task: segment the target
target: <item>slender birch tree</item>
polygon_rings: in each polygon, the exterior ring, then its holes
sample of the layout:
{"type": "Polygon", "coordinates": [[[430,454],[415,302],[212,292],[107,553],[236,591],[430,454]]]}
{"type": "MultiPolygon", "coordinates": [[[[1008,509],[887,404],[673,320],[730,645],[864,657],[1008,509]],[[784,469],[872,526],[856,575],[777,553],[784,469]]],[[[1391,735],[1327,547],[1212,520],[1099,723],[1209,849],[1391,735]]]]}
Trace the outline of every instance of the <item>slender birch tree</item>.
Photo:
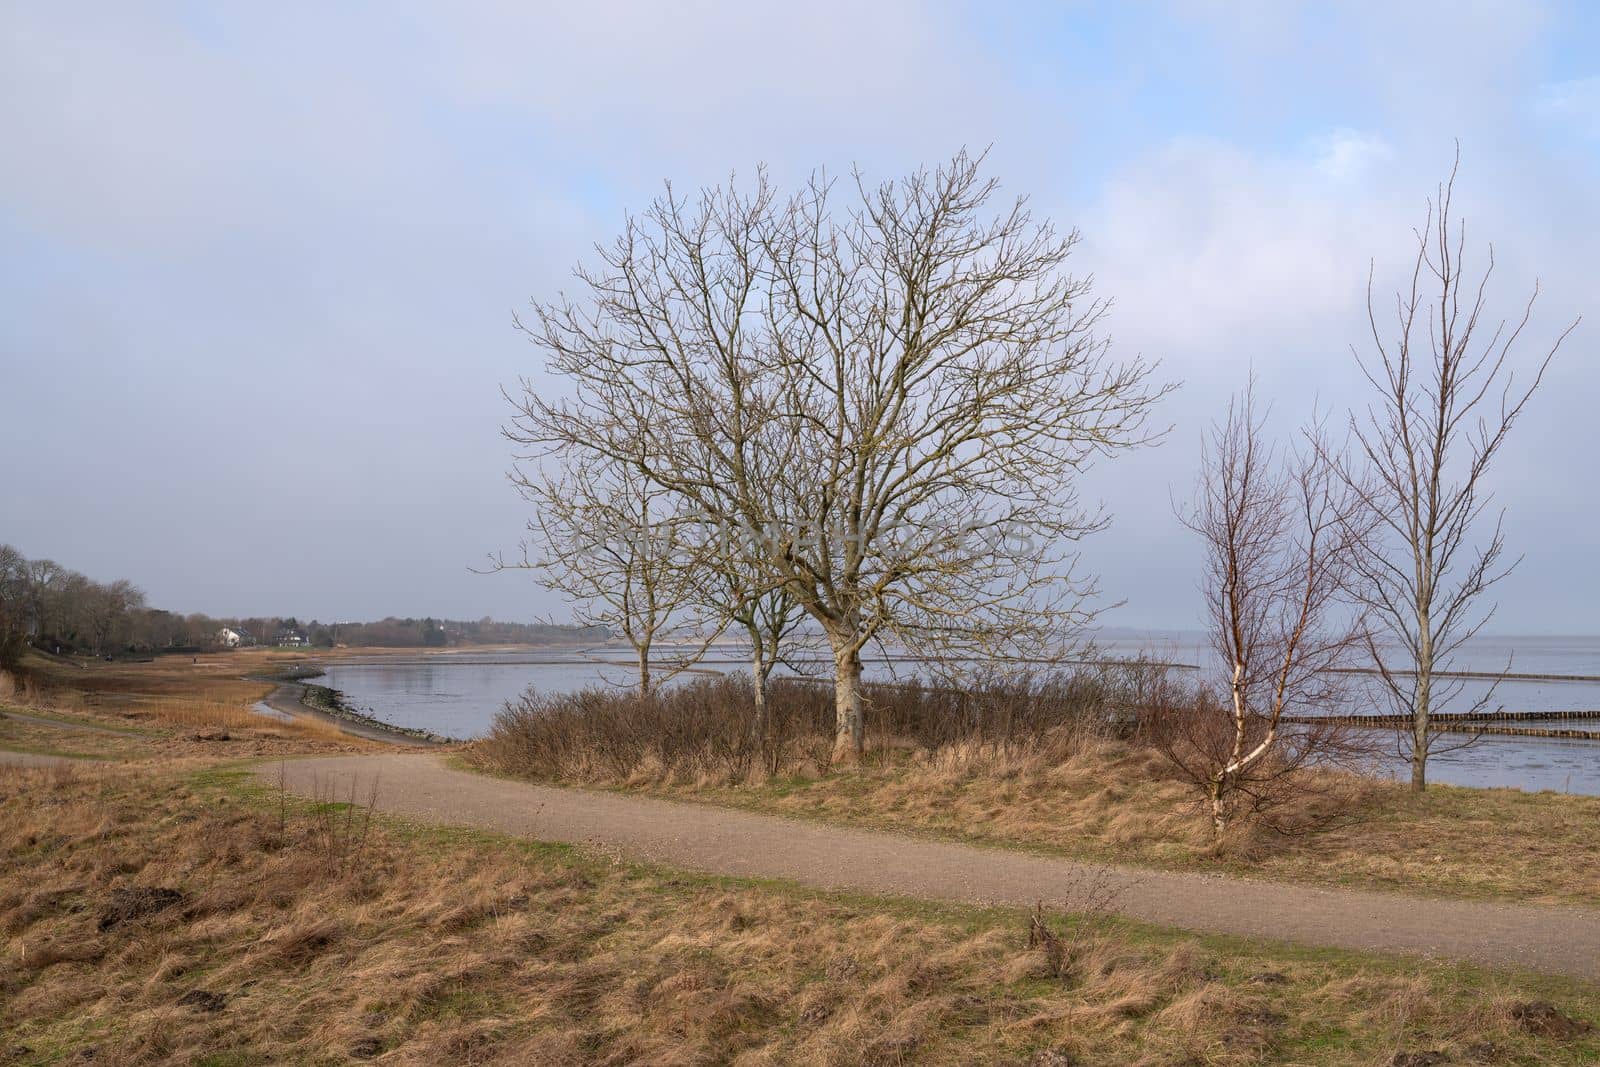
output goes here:
{"type": "Polygon", "coordinates": [[[1317,751],[1327,732],[1310,725],[1285,738],[1282,719],[1329,707],[1342,680],[1333,670],[1345,664],[1361,630],[1361,615],[1341,610],[1341,594],[1360,543],[1361,528],[1352,519],[1357,499],[1336,473],[1314,432],[1309,446],[1281,458],[1263,436],[1263,415],[1256,410],[1252,387],[1234,401],[1203,447],[1201,480],[1196,502],[1182,519],[1205,545],[1206,563],[1202,587],[1209,614],[1211,643],[1224,669],[1224,710],[1219,722],[1204,705],[1166,747],[1192,779],[1204,785],[1215,836],[1222,839],[1241,804],[1255,810],[1273,801],[1273,789],[1317,751]]]}
{"type": "MultiPolygon", "coordinates": [[[[1450,211],[1459,158],[1419,231],[1409,290],[1396,294],[1392,334],[1381,325],[1369,273],[1368,304],[1373,354],[1352,351],[1373,396],[1370,406],[1351,415],[1352,459],[1339,465],[1347,485],[1362,495],[1367,518],[1383,532],[1360,558],[1354,588],[1376,621],[1367,650],[1390,706],[1411,723],[1401,737],[1409,750],[1412,789],[1425,790],[1427,760],[1440,735],[1430,727],[1432,712],[1461,694],[1462,682],[1437,677],[1494,613],[1482,596],[1517,565],[1507,558],[1500,514],[1490,519],[1486,475],[1575,322],[1518,372],[1512,353],[1531,319],[1538,283],[1515,320],[1488,320],[1486,295],[1495,264],[1491,245],[1482,274],[1470,274],[1465,255],[1465,223],[1455,224],[1450,211]]],[[[1479,711],[1493,700],[1494,685],[1468,710],[1479,711]]]]}

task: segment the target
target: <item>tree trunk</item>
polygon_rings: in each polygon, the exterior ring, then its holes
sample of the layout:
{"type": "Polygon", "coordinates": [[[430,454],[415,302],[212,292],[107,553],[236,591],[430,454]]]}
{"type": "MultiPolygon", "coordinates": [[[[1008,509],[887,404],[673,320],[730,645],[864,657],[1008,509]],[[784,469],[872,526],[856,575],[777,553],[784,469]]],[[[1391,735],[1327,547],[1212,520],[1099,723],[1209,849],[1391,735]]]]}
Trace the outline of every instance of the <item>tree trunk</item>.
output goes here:
{"type": "Polygon", "coordinates": [[[832,760],[837,764],[858,764],[864,754],[864,734],[862,676],[862,666],[858,650],[841,642],[835,644],[836,684],[836,733],[832,760]]]}
{"type": "Polygon", "coordinates": [[[642,645],[637,648],[639,675],[639,694],[641,699],[650,696],[652,683],[649,649],[649,645],[642,645]]]}
{"type": "Polygon", "coordinates": [[[753,721],[752,725],[753,735],[758,747],[764,748],[768,738],[769,728],[769,715],[767,695],[767,672],[770,670],[759,643],[752,650],[753,721]]]}
{"type": "Polygon", "coordinates": [[[1411,760],[1412,767],[1411,788],[1417,794],[1426,790],[1426,767],[1431,709],[1431,686],[1433,667],[1433,649],[1429,614],[1422,610],[1418,616],[1419,632],[1419,654],[1416,668],[1412,731],[1413,750],[1411,760]]]}
{"type": "Polygon", "coordinates": [[[1225,771],[1212,776],[1209,792],[1213,827],[1215,840],[1219,842],[1225,837],[1227,820],[1224,796],[1227,775],[1225,771]]]}

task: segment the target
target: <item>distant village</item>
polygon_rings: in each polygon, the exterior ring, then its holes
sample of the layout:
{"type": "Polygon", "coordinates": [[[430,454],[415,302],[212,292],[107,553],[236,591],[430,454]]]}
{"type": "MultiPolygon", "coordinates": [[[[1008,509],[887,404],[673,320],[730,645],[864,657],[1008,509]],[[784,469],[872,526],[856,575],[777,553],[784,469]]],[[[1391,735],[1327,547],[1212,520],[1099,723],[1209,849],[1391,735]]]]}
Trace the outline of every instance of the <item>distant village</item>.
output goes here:
{"type": "Polygon", "coordinates": [[[303,625],[295,618],[266,618],[225,621],[216,631],[212,643],[221,650],[265,646],[282,648],[383,647],[448,647],[464,645],[541,644],[606,641],[610,633],[604,626],[577,626],[542,623],[501,622],[488,617],[473,621],[404,617],[391,617],[369,622],[350,621],[323,623],[315,620],[303,625]]]}

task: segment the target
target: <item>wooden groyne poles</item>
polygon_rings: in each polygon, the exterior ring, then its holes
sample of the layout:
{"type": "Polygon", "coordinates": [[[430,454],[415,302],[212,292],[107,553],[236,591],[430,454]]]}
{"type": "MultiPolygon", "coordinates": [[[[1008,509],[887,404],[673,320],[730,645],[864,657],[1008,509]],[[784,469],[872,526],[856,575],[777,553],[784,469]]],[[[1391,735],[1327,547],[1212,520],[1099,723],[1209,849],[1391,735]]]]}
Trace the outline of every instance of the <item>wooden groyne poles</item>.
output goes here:
{"type": "MultiPolygon", "coordinates": [[[[1437,670],[1431,673],[1434,678],[1497,681],[1524,681],[1600,683],[1600,675],[1588,675],[1478,671],[1447,671],[1437,670]]],[[[1377,676],[1386,672],[1368,667],[1331,668],[1328,673],[1377,676]]],[[[1415,674],[1413,670],[1390,668],[1387,673],[1399,676],[1415,674]]]]}
{"type": "MultiPolygon", "coordinates": [[[[1432,713],[1429,722],[1444,723],[1483,724],[1537,721],[1575,721],[1600,720],[1600,708],[1556,711],[1517,711],[1432,713]]],[[[1284,721],[1304,723],[1331,723],[1368,726],[1409,726],[1412,722],[1410,715],[1394,714],[1355,714],[1351,715],[1306,716],[1284,716],[1284,721]]]]}
{"type": "MultiPolygon", "coordinates": [[[[1536,726],[1504,725],[1508,723],[1561,721],[1600,722],[1600,709],[1590,710],[1497,712],[1493,713],[1437,713],[1430,716],[1430,731],[1479,735],[1567,739],[1571,740],[1600,741],[1600,729],[1582,729],[1536,726]]],[[[1285,722],[1304,724],[1334,724],[1373,728],[1399,729],[1411,727],[1410,716],[1388,714],[1363,715],[1296,716],[1283,718],[1285,722]]]]}

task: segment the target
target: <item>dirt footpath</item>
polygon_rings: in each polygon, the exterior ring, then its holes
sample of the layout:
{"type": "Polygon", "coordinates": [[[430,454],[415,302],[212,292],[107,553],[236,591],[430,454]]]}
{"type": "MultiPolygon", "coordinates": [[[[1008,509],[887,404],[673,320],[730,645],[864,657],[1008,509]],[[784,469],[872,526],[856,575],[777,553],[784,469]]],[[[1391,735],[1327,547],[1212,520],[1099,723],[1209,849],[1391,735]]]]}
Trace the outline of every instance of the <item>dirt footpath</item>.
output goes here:
{"type": "MultiPolygon", "coordinates": [[[[358,796],[366,796],[375,777],[379,810],[422,821],[475,827],[545,840],[601,847],[634,858],[718,874],[784,879],[819,888],[988,904],[1074,909],[1088,893],[1113,895],[1115,911],[1134,919],[1197,931],[1263,937],[1311,945],[1407,954],[1600,980],[1600,910],[1437,900],[1365,891],[1310,888],[1224,876],[1101,867],[1014,851],[982,848],[642,797],[556,788],[497,779],[448,768],[439,755],[385,754],[292,760],[283,765],[288,788],[307,795],[332,788],[347,796],[353,778],[358,796]]],[[[263,779],[277,783],[280,764],[270,762],[258,770],[263,779]]]]}

